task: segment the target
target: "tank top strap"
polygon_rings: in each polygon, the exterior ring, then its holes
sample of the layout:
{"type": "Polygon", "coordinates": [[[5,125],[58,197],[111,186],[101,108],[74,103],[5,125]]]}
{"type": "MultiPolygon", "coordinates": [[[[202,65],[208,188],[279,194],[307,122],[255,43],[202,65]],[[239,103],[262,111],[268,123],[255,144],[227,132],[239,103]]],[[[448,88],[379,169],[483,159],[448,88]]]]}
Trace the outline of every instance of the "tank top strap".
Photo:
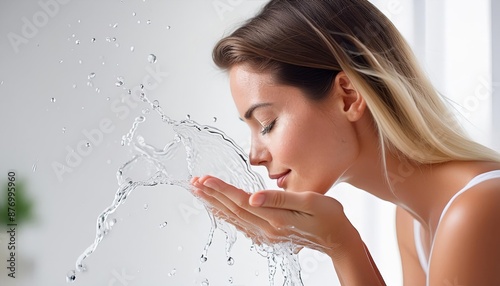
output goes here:
{"type": "Polygon", "coordinates": [[[457,197],[463,193],[476,185],[488,180],[496,178],[500,178],[500,170],[493,170],[495,171],[490,171],[479,175],[475,177],[464,187],[454,195],[446,205],[442,212],[439,220],[438,222],[438,226],[447,211],[453,202],[457,197]]]}
{"type": "MultiPolygon", "coordinates": [[[[441,213],[440,218],[438,222],[438,226],[447,211],[453,202],[459,196],[466,191],[475,186],[487,180],[498,178],[500,178],[500,170],[494,170],[476,176],[466,185],[453,196],[446,205],[441,213]]],[[[422,244],[420,230],[422,225],[416,220],[414,220],[414,236],[415,246],[420,264],[426,275],[426,285],[428,285],[429,262],[425,255],[422,244]]],[[[432,257],[432,252],[434,243],[432,242],[429,258],[432,257]]]]}

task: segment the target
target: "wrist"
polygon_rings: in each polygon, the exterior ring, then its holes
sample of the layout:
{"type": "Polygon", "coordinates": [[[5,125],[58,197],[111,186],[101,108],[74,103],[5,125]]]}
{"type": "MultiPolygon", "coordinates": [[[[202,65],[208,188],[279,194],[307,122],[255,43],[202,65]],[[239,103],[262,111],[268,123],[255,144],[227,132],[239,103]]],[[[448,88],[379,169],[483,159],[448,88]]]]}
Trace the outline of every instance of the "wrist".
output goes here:
{"type": "Polygon", "coordinates": [[[326,254],[330,256],[340,281],[342,285],[385,285],[385,284],[381,275],[358,231],[349,222],[349,225],[343,229],[343,233],[341,237],[334,246],[328,250],[326,254]]]}
{"type": "Polygon", "coordinates": [[[359,233],[356,228],[355,228],[346,217],[346,222],[344,227],[335,235],[335,241],[331,241],[328,248],[325,251],[328,256],[334,261],[338,260],[352,252],[352,250],[358,249],[360,245],[363,245],[363,242],[359,233]]]}

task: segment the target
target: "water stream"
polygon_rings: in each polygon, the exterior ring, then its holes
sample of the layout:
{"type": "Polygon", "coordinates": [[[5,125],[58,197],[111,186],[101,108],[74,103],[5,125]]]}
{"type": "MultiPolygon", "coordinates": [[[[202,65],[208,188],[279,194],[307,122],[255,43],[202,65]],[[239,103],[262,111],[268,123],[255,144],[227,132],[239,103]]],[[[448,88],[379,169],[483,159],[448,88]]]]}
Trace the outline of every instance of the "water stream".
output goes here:
{"type": "MultiPolygon", "coordinates": [[[[175,121],[165,115],[158,101],[149,101],[143,89],[141,100],[156,112],[161,120],[175,131],[175,137],[162,148],[157,148],[149,144],[136,132],[142,123],[146,121],[146,116],[137,117],[128,133],[123,136],[121,144],[132,149],[134,155],[120,167],[116,174],[119,187],[112,202],[97,218],[95,239],[77,259],[75,269],[68,272],[66,281],[71,282],[77,280],[77,273],[86,271],[85,261],[98,247],[114,223],[109,218],[127,199],[137,187],[146,186],[154,186],[162,184],[179,186],[190,192],[192,187],[189,182],[193,176],[211,175],[216,176],[226,182],[251,193],[265,188],[262,178],[250,168],[248,157],[240,147],[222,131],[214,127],[199,124],[192,120],[175,121]],[[186,166],[179,166],[172,158],[183,156],[186,162],[186,166]],[[140,177],[131,170],[139,164],[141,172],[140,177]]],[[[283,275],[283,285],[292,286],[299,286],[303,285],[300,275],[300,267],[297,254],[292,251],[297,247],[290,242],[285,242],[270,245],[262,244],[256,244],[252,246],[259,254],[267,258],[269,273],[269,285],[275,285],[275,276],[279,269],[283,275]]],[[[236,241],[237,232],[235,227],[222,220],[215,217],[207,211],[211,224],[207,242],[199,259],[202,264],[207,260],[208,252],[216,230],[222,231],[226,239],[226,245],[225,250],[228,264],[232,265],[234,261],[231,255],[231,249],[236,241]]],[[[205,279],[200,285],[209,285],[209,281],[205,279]]]]}

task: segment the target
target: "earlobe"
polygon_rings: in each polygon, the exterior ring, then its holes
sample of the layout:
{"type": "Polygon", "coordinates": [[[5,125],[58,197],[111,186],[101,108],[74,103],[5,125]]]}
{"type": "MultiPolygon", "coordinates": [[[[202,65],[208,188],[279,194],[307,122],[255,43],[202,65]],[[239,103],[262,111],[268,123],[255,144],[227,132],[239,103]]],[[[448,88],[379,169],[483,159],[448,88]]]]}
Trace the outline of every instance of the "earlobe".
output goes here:
{"type": "Polygon", "coordinates": [[[362,116],[366,108],[366,103],[364,99],[354,86],[347,75],[342,71],[335,77],[335,86],[334,88],[335,92],[339,94],[342,99],[343,109],[346,115],[348,120],[353,122],[359,120],[362,116]]]}

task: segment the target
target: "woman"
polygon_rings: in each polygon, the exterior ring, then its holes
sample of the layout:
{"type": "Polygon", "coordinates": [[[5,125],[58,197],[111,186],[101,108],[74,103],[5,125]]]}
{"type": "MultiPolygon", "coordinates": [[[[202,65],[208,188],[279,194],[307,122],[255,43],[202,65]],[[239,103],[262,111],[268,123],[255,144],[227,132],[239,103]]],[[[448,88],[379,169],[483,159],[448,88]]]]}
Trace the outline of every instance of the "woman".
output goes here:
{"type": "Polygon", "coordinates": [[[445,285],[450,281],[456,281],[461,285],[500,285],[500,166],[500,155],[468,138],[418,65],[412,51],[392,23],[367,0],[273,0],[267,4],[259,14],[216,45],[213,55],[216,65],[228,71],[232,96],[241,117],[251,129],[252,141],[250,160],[252,164],[266,166],[270,176],[287,192],[267,190],[249,194],[210,176],[193,179],[195,194],[212,206],[218,216],[226,219],[257,240],[275,241],[293,234],[302,245],[309,244],[330,256],[342,285],[383,285],[384,281],[359,234],[346,217],[341,204],[333,198],[323,195],[338,182],[346,182],[397,205],[397,233],[403,268],[404,285],[445,285]]]}

